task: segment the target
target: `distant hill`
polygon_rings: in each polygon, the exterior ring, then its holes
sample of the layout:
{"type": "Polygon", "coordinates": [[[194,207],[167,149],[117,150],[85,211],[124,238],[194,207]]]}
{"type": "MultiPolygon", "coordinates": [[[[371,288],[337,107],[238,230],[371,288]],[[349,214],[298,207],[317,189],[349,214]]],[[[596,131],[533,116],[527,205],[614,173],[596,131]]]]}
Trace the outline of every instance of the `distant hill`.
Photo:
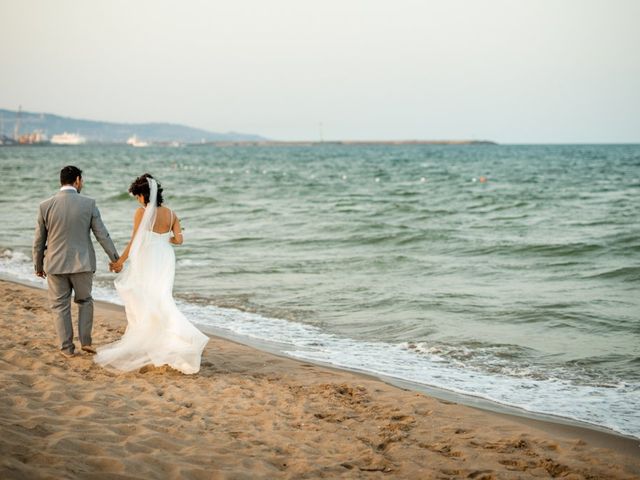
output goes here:
{"type": "MultiPolygon", "coordinates": [[[[165,123],[146,123],[134,124],[106,122],[71,118],[45,113],[36,113],[21,111],[20,116],[20,134],[30,133],[37,130],[41,131],[49,137],[66,132],[78,134],[86,138],[88,142],[103,143],[125,143],[129,137],[135,135],[142,140],[150,142],[179,142],[188,143],[211,142],[256,142],[268,140],[258,135],[246,134],[233,132],[223,133],[212,132],[177,124],[165,123]]],[[[0,109],[0,136],[5,135],[9,137],[13,137],[18,111],[0,109]]]]}

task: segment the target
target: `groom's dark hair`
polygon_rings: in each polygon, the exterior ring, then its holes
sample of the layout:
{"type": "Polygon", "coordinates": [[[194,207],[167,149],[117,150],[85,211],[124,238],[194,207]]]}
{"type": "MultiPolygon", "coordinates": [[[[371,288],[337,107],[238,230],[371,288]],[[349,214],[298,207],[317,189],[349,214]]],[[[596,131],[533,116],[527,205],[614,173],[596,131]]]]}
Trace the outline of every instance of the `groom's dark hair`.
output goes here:
{"type": "Polygon", "coordinates": [[[61,185],[72,185],[75,181],[77,177],[82,177],[82,171],[78,168],[74,166],[64,166],[60,172],[60,181],[61,185]]]}

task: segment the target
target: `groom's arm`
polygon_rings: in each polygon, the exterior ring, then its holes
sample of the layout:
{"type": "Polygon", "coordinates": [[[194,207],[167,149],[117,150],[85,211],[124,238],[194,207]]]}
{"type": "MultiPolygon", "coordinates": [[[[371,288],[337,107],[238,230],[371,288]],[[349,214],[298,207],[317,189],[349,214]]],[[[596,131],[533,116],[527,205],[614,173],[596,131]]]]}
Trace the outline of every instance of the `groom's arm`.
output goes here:
{"type": "Polygon", "coordinates": [[[42,211],[42,206],[39,205],[36,225],[32,252],[32,256],[36,275],[44,277],[44,268],[43,264],[47,238],[47,230],[42,211]]]}
{"type": "Polygon", "coordinates": [[[119,256],[115,246],[101,218],[100,213],[95,203],[94,202],[91,223],[91,229],[94,235],[112,262],[118,260],[119,256]]]}

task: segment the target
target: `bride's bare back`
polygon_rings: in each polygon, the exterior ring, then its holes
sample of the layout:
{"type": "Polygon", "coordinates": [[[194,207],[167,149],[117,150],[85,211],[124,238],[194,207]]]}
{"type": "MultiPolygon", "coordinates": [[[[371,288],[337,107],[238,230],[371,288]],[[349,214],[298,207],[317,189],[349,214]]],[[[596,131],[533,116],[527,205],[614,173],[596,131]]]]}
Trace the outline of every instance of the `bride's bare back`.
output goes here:
{"type": "MultiPolygon", "coordinates": [[[[173,231],[173,235],[169,238],[169,242],[175,245],[181,245],[183,241],[182,231],[179,219],[172,210],[163,206],[157,207],[156,218],[152,231],[159,234],[165,234],[173,231]]],[[[110,263],[110,268],[117,272],[121,270],[124,263],[127,260],[132,243],[145,211],[144,207],[139,207],[134,214],[134,226],[131,238],[121,257],[115,262],[110,263]]]]}
{"type": "Polygon", "coordinates": [[[163,206],[157,207],[156,219],[152,229],[156,233],[166,233],[173,230],[174,223],[176,222],[177,218],[173,212],[169,208],[163,206]]]}

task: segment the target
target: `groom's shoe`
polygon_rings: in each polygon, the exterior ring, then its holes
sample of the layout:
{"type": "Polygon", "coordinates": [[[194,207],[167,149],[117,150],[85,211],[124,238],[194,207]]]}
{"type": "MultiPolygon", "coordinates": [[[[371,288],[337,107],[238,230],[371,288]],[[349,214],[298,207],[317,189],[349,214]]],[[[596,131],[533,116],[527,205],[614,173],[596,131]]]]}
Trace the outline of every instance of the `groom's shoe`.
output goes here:
{"type": "Polygon", "coordinates": [[[64,350],[60,350],[60,353],[66,358],[72,358],[75,356],[75,352],[74,351],[64,350]]]}
{"type": "Polygon", "coordinates": [[[96,354],[97,352],[95,348],[90,345],[85,345],[81,347],[82,350],[88,353],[92,354],[96,354]]]}

